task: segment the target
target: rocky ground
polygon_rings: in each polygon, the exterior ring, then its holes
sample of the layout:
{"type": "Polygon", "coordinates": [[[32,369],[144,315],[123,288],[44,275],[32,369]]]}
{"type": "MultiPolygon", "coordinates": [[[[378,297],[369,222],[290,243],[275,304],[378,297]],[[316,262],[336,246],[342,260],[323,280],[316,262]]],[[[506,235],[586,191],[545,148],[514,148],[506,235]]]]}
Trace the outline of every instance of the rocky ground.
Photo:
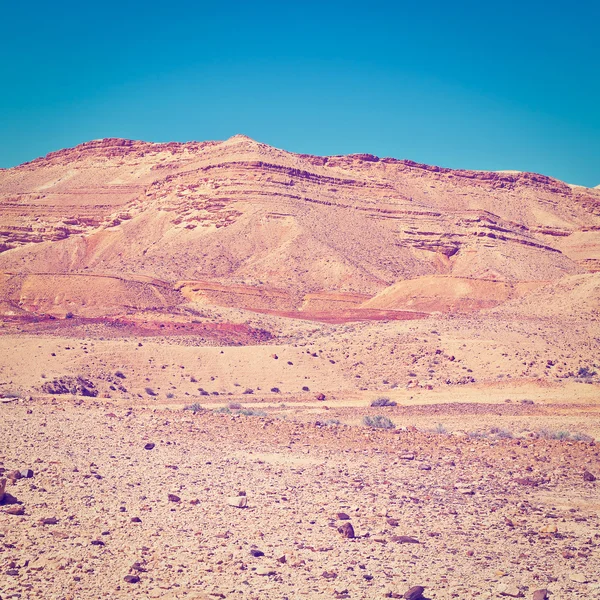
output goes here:
{"type": "Polygon", "coordinates": [[[600,453],[595,442],[505,438],[498,432],[484,438],[423,432],[412,426],[382,431],[359,425],[328,425],[304,411],[302,419],[270,411],[263,416],[123,406],[106,399],[61,396],[53,399],[43,396],[0,404],[0,478],[8,480],[0,518],[0,595],[3,599],[200,598],[419,598],[419,585],[427,599],[545,597],[537,591],[547,589],[553,599],[600,598],[600,496],[596,477],[600,477],[600,453]]]}

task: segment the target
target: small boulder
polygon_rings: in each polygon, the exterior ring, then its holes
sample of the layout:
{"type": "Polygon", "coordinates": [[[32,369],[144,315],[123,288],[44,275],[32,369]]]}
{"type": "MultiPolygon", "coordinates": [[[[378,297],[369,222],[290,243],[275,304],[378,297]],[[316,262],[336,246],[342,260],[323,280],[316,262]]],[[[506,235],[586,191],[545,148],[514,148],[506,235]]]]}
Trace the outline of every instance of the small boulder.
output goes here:
{"type": "Polygon", "coordinates": [[[25,510],[23,506],[15,505],[14,505],[5,510],[4,513],[10,515],[17,516],[21,516],[25,514],[25,510]]]}
{"type": "Polygon", "coordinates": [[[425,589],[423,586],[414,586],[407,590],[402,597],[406,600],[421,600],[423,597],[423,593],[425,589]]]}
{"type": "Polygon", "coordinates": [[[352,525],[349,521],[345,521],[339,528],[338,526],[338,532],[341,533],[344,538],[353,539],[355,538],[355,533],[352,525]]]}
{"type": "Polygon", "coordinates": [[[541,589],[533,592],[533,595],[532,600],[548,600],[549,596],[548,590],[546,589],[541,589]]]}
{"type": "Polygon", "coordinates": [[[247,497],[245,496],[230,496],[232,497],[228,497],[226,501],[228,505],[233,507],[240,508],[246,508],[247,506],[247,497]]]}
{"type": "Polygon", "coordinates": [[[177,503],[181,501],[181,498],[178,496],[174,494],[168,494],[168,501],[177,503]]]}
{"type": "Polygon", "coordinates": [[[150,442],[150,443],[145,444],[144,449],[147,450],[152,450],[155,446],[155,444],[150,442]]]}
{"type": "Polygon", "coordinates": [[[415,538],[410,536],[400,535],[398,536],[393,536],[391,539],[392,542],[395,542],[403,544],[404,543],[412,543],[417,544],[421,543],[415,538]]]}
{"type": "Polygon", "coordinates": [[[587,470],[585,470],[583,474],[583,477],[584,481],[588,482],[592,482],[596,481],[596,476],[595,476],[590,472],[587,470]]]}

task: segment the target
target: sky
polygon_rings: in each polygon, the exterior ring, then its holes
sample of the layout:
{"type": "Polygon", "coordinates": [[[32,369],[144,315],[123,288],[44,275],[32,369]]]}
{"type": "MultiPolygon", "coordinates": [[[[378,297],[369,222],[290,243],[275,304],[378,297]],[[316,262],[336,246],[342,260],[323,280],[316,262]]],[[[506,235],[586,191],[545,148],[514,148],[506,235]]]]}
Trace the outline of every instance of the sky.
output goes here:
{"type": "Polygon", "coordinates": [[[543,173],[570,183],[592,187],[600,184],[600,4],[597,0],[494,2],[484,1],[424,2],[284,1],[113,1],[36,0],[3,4],[0,39],[0,167],[7,168],[55,150],[98,138],[119,137],[152,141],[220,140],[240,132],[264,143],[295,152],[325,155],[363,152],[455,168],[494,170],[510,169],[543,173]]]}

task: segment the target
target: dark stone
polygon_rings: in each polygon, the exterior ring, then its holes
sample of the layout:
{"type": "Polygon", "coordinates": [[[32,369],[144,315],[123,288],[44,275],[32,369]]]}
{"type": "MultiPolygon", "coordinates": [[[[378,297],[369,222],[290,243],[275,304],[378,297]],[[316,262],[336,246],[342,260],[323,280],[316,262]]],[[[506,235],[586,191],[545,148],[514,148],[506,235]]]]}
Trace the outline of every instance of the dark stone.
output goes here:
{"type": "Polygon", "coordinates": [[[353,539],[355,538],[355,533],[352,524],[349,522],[345,522],[339,527],[338,528],[338,532],[341,533],[344,538],[353,539]]]}
{"type": "Polygon", "coordinates": [[[425,588],[422,586],[413,586],[404,594],[403,598],[406,600],[421,600],[423,597],[423,593],[425,588]]]}

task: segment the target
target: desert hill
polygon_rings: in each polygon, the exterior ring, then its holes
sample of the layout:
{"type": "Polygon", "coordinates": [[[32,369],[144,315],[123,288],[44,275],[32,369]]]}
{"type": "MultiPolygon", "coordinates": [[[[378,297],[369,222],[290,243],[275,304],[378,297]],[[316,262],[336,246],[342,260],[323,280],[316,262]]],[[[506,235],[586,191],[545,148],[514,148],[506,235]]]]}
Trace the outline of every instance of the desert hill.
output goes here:
{"type": "Polygon", "coordinates": [[[600,270],[600,191],[566,184],[546,176],[529,173],[454,170],[365,154],[324,157],[288,153],[239,135],[222,142],[158,144],[118,139],[95,140],[0,172],[0,296],[4,312],[72,313],[91,316],[150,309],[171,310],[180,305],[237,307],[285,314],[366,310],[469,311],[492,307],[567,276],[584,275],[600,270]]]}

